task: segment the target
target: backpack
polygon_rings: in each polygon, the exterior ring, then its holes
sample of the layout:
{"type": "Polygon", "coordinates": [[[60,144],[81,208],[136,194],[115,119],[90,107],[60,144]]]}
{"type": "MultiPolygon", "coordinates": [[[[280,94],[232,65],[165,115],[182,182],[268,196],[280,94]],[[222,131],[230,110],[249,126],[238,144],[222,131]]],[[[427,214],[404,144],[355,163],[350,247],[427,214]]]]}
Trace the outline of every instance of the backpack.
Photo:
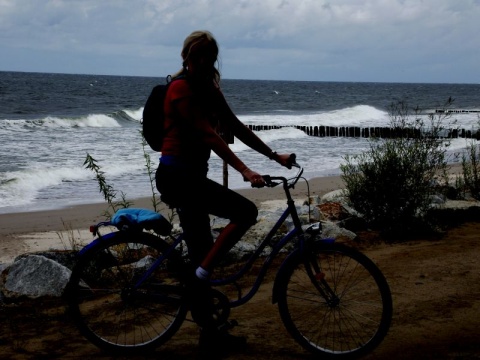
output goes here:
{"type": "Polygon", "coordinates": [[[164,126],[165,117],[164,110],[164,104],[169,85],[173,82],[170,74],[167,78],[167,83],[158,85],[153,88],[144,106],[142,122],[142,134],[148,144],[152,150],[160,152],[162,147],[164,137],[168,130],[164,126]]]}

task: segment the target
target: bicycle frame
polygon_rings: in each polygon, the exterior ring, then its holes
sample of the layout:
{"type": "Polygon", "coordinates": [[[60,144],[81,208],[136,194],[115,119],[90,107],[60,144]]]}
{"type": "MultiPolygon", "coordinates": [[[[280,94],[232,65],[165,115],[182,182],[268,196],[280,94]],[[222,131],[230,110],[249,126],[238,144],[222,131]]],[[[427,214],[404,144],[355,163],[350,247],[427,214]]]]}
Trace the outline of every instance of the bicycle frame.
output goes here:
{"type": "Polygon", "coordinates": [[[270,245],[272,249],[264,261],[262,265],[259,273],[248,293],[236,300],[229,303],[231,307],[237,307],[246,303],[255,295],[263,281],[266,274],[270,266],[283,247],[295,238],[299,239],[297,246],[302,248],[304,241],[304,234],[293,199],[292,200],[288,191],[287,207],[275,224],[250,257],[244,266],[234,274],[223,279],[213,280],[211,282],[213,286],[219,286],[233,283],[241,278],[248,272],[267,246],[270,245]],[[274,236],[278,231],[281,226],[290,215],[294,224],[294,228],[281,238],[276,244],[272,244],[272,240],[274,236]]]}

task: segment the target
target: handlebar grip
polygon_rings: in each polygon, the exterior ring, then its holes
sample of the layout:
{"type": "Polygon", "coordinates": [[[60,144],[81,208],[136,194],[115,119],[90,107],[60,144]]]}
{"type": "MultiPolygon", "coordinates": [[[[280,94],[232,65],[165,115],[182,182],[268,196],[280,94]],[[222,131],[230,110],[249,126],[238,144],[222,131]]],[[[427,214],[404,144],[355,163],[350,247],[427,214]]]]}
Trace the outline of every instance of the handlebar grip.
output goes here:
{"type": "Polygon", "coordinates": [[[296,162],[296,155],[297,154],[293,153],[290,155],[290,159],[289,159],[291,167],[301,168],[299,167],[301,166],[297,163],[296,162]]]}
{"type": "Polygon", "coordinates": [[[273,188],[274,187],[280,184],[279,182],[274,182],[274,180],[272,178],[278,179],[275,177],[270,176],[272,175],[262,175],[262,179],[263,178],[265,182],[265,186],[273,188]]]}

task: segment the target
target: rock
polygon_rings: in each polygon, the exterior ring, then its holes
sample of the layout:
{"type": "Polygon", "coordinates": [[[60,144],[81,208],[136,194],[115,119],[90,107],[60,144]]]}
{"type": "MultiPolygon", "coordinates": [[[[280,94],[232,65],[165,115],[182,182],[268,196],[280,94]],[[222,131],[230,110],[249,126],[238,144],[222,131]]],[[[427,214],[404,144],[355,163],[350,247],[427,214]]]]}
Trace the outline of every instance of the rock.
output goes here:
{"type": "Polygon", "coordinates": [[[437,194],[430,196],[430,201],[432,205],[432,206],[436,206],[445,204],[446,202],[446,198],[438,194],[437,194]]]}
{"type": "Polygon", "coordinates": [[[326,222],[322,221],[322,228],[321,237],[324,238],[342,238],[340,237],[346,238],[350,240],[354,240],[357,236],[355,233],[346,229],[342,228],[334,223],[326,221],[326,222]]]}
{"type": "Polygon", "coordinates": [[[9,265],[7,264],[0,264],[0,275],[9,265]]]}
{"type": "Polygon", "coordinates": [[[64,289],[70,278],[71,272],[68,268],[58,263],[43,256],[35,255],[30,255],[16,261],[9,267],[3,290],[5,298],[11,300],[24,297],[35,299],[44,296],[60,297],[64,289]]]}
{"type": "Polygon", "coordinates": [[[344,207],[340,203],[336,202],[325,202],[317,206],[320,211],[324,217],[324,218],[329,220],[332,221],[338,221],[343,220],[349,217],[350,215],[344,207]]]}
{"type": "Polygon", "coordinates": [[[68,250],[50,250],[48,251],[41,251],[25,254],[20,255],[15,258],[15,261],[17,261],[28,256],[34,255],[43,256],[72,270],[74,265],[75,265],[77,252],[68,250]]]}
{"type": "Polygon", "coordinates": [[[341,202],[345,201],[346,197],[346,190],[342,189],[337,189],[339,190],[334,190],[323,195],[320,200],[322,202],[341,202]]]}

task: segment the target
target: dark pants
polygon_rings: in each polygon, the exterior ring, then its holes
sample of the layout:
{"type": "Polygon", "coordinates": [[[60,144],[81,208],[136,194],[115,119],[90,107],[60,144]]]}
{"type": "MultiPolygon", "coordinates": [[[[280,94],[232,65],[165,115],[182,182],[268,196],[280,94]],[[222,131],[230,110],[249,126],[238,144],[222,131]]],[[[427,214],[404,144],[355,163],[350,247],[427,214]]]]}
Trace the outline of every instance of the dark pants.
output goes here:
{"type": "Polygon", "coordinates": [[[242,225],[247,228],[255,224],[258,213],[258,209],[254,203],[232,190],[207,178],[205,171],[200,171],[186,167],[179,167],[160,164],[156,174],[156,185],[164,202],[178,211],[180,222],[188,248],[190,258],[194,266],[198,266],[206,256],[213,244],[213,240],[210,225],[210,215],[228,219],[232,222],[242,225]]]}
{"type": "MultiPolygon", "coordinates": [[[[194,268],[198,267],[205,258],[213,245],[213,240],[211,232],[209,215],[220,217],[240,225],[245,231],[256,222],[258,211],[254,203],[237,193],[207,178],[206,171],[201,171],[186,167],[160,164],[156,173],[156,185],[161,195],[161,199],[171,207],[177,209],[191,261],[194,268]]],[[[212,329],[217,327],[213,314],[213,302],[209,283],[198,279],[192,273],[187,288],[190,292],[188,296],[191,302],[190,307],[193,319],[200,326],[205,329],[212,329]]]]}

